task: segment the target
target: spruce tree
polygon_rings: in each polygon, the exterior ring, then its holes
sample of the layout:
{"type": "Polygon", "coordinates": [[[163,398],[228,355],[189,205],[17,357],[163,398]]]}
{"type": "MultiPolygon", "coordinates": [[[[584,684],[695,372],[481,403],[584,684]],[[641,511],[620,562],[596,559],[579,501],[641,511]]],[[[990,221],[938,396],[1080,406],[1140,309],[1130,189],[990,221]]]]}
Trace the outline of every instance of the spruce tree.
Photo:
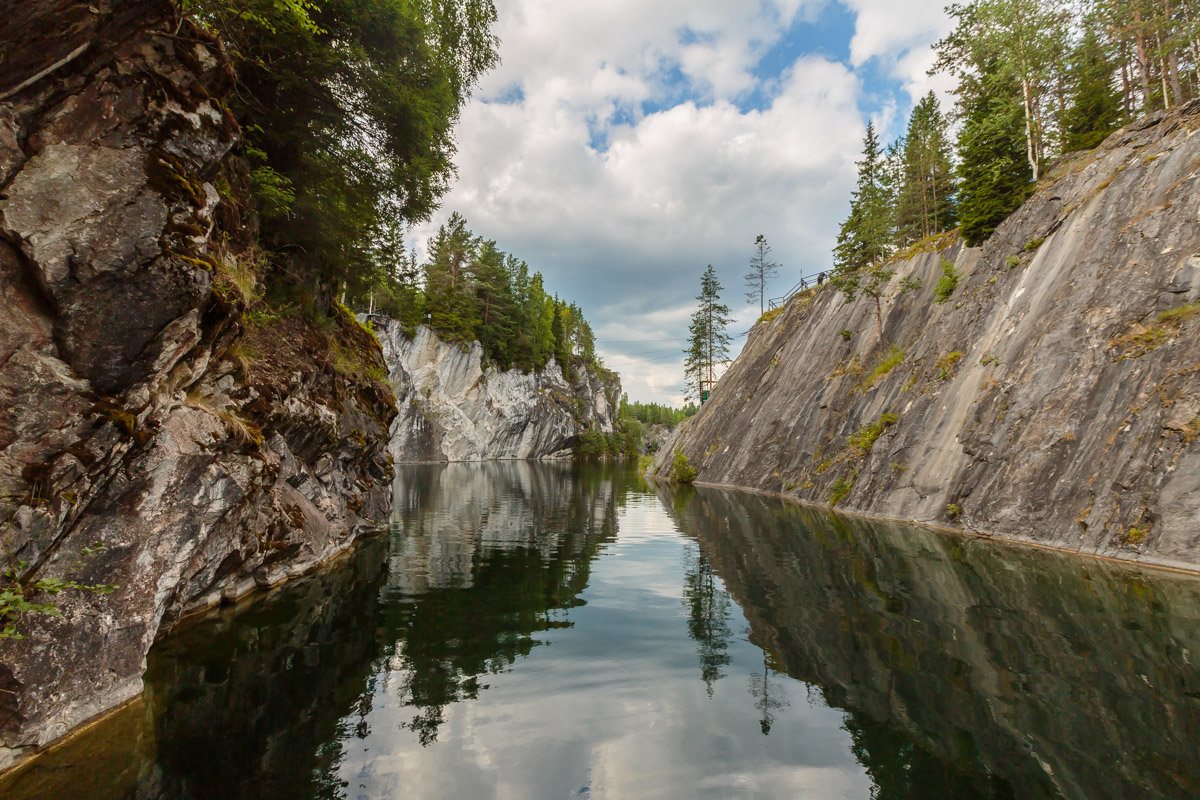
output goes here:
{"type": "Polygon", "coordinates": [[[455,212],[447,222],[441,226],[430,247],[430,260],[426,267],[426,296],[430,325],[446,337],[456,341],[471,342],[476,338],[477,319],[470,277],[470,268],[476,257],[478,242],[467,228],[462,217],[455,212]]]}
{"type": "Polygon", "coordinates": [[[869,122],[864,140],[862,160],[856,162],[859,170],[856,188],[852,194],[850,214],[842,224],[834,251],[834,266],[837,271],[850,272],[862,269],[885,257],[891,250],[890,202],[885,182],[883,154],[873,124],[869,122]]]}
{"type": "Polygon", "coordinates": [[[689,395],[702,400],[704,388],[710,390],[714,384],[716,367],[728,362],[730,337],[726,332],[729,321],[730,308],[721,302],[720,294],[723,289],[711,263],[702,275],[700,292],[696,298],[699,304],[690,321],[688,347],[684,350],[685,360],[685,376],[689,395]]]}
{"type": "Polygon", "coordinates": [[[958,213],[963,237],[968,245],[975,246],[983,242],[1007,216],[1021,204],[1031,189],[1032,172],[1026,157],[1026,143],[1022,134],[1023,111],[1020,103],[1011,92],[991,91],[984,80],[968,79],[961,91],[964,119],[959,138],[960,175],[958,213]]]}
{"type": "Polygon", "coordinates": [[[1070,58],[1070,79],[1074,89],[1071,105],[1064,118],[1063,151],[1093,149],[1119,126],[1122,118],[1121,97],[1114,84],[1115,65],[1101,45],[1096,29],[1098,22],[1092,17],[1086,21],[1082,39],[1070,58]]]}

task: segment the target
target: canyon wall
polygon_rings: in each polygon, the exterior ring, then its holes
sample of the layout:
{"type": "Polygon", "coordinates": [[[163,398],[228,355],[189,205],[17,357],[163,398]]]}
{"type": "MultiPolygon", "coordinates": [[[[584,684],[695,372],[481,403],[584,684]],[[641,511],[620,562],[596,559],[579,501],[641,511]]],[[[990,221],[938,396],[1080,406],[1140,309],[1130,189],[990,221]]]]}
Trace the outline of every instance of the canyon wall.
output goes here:
{"type": "Polygon", "coordinates": [[[612,373],[575,366],[569,381],[553,358],[541,372],[503,371],[485,364],[480,343],[468,345],[443,341],[429,326],[419,326],[411,337],[394,320],[372,315],[371,321],[381,342],[399,412],[392,424],[391,454],[396,462],[532,459],[569,455],[578,437],[588,429],[607,434],[614,432],[621,393],[619,379],[612,373]]]}
{"type": "Polygon", "coordinates": [[[698,470],[698,482],[781,493],[796,500],[901,520],[936,524],[1088,553],[1197,569],[1200,561],[1200,102],[1144,118],[1115,133],[1098,149],[1060,159],[1027,202],[979,248],[965,248],[951,235],[920,243],[895,257],[878,312],[872,298],[860,295],[852,302],[829,283],[793,297],[778,314],[759,323],[699,414],[679,427],[650,470],[654,476],[672,478],[674,452],[680,449],[698,470]],[[961,276],[943,303],[935,293],[948,264],[961,276]],[[919,280],[920,290],[904,292],[906,278],[919,280]]]}
{"type": "Polygon", "coordinates": [[[360,535],[387,525],[392,469],[385,452],[394,399],[386,384],[367,375],[385,373],[377,342],[343,311],[329,321],[343,350],[365,365],[358,373],[331,359],[324,329],[302,314],[273,320],[268,329],[250,323],[246,297],[229,278],[240,257],[224,234],[243,239],[253,219],[230,189],[246,182],[235,155],[241,132],[220,98],[232,88],[232,71],[221,44],[183,20],[167,2],[31,0],[0,24],[0,268],[6,311],[0,318],[0,546],[5,592],[50,608],[54,615],[3,606],[12,636],[0,637],[0,768],[140,693],[149,646],[183,614],[298,575],[347,548],[360,535]]]}

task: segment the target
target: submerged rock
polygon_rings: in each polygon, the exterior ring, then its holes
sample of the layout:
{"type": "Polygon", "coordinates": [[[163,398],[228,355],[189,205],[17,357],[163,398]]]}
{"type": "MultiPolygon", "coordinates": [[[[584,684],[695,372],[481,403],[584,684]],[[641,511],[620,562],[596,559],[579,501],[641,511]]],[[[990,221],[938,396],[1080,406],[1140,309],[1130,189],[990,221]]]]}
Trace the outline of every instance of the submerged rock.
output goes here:
{"type": "Polygon", "coordinates": [[[541,372],[501,371],[484,364],[481,344],[465,345],[442,341],[432,329],[420,325],[411,337],[393,319],[371,317],[382,346],[399,412],[392,424],[390,452],[396,462],[532,459],[568,455],[579,436],[589,429],[613,433],[621,391],[618,377],[612,373],[575,368],[573,380],[567,381],[553,358],[541,372]]]}

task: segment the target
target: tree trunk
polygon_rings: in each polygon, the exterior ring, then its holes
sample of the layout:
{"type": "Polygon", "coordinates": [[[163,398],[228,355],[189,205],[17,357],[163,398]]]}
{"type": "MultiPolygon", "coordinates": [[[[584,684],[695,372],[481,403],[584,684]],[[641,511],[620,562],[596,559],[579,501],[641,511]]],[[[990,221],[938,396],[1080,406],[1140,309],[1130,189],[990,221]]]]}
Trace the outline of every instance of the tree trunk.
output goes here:
{"type": "Polygon", "coordinates": [[[1135,38],[1136,48],[1136,58],[1139,70],[1139,76],[1143,99],[1141,111],[1145,113],[1150,110],[1151,98],[1150,86],[1151,82],[1149,57],[1147,53],[1142,16],[1140,10],[1135,10],[1134,19],[1136,23],[1136,34],[1135,38]]]}
{"type": "Polygon", "coordinates": [[[1121,50],[1121,70],[1120,70],[1122,85],[1124,113],[1127,120],[1133,117],[1133,109],[1132,90],[1128,57],[1126,44],[1122,43],[1121,50]]]}
{"type": "Polygon", "coordinates": [[[1034,139],[1034,131],[1031,90],[1028,79],[1022,77],[1022,88],[1024,99],[1025,124],[1027,147],[1027,157],[1032,169],[1033,180],[1036,182],[1039,178],[1039,166],[1034,139]]]}

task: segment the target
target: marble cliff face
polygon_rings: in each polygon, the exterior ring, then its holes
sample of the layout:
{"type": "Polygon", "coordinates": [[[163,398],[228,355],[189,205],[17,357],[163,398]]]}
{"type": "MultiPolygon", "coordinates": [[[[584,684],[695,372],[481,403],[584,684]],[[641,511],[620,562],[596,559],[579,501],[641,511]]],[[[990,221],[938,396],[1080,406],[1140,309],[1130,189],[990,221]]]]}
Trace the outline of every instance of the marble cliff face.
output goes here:
{"type": "Polygon", "coordinates": [[[949,236],[898,257],[882,305],[882,330],[870,297],[849,303],[830,284],[795,296],[777,316],[759,324],[703,409],[661,449],[653,473],[670,478],[674,451],[681,450],[699,470],[698,481],[782,493],[799,500],[897,519],[934,523],[1083,552],[1199,569],[1200,560],[1200,103],[1153,115],[1116,132],[1097,150],[1067,157],[1054,166],[1035,194],[979,248],[965,248],[949,236]],[[934,291],[947,262],[962,276],[946,303],[935,302],[934,291]],[[905,278],[920,279],[920,291],[900,293],[905,278]]]}
{"type": "Polygon", "coordinates": [[[553,359],[541,372],[501,371],[484,365],[482,347],[477,343],[468,346],[442,341],[432,329],[420,325],[411,337],[394,321],[374,316],[373,321],[382,346],[399,412],[392,424],[391,454],[396,462],[451,461],[475,461],[501,459],[534,459],[568,455],[577,437],[589,428],[610,434],[614,429],[621,390],[617,377],[579,369],[569,382],[553,359]]]}

